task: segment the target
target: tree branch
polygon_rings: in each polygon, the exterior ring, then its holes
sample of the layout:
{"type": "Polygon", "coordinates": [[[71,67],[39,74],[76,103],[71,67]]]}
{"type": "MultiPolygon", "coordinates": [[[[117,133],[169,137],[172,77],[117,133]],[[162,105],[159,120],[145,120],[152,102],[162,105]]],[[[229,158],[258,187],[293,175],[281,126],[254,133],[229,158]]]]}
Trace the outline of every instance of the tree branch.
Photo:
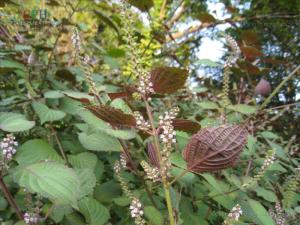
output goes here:
{"type": "Polygon", "coordinates": [[[185,11],[186,7],[185,9],[185,3],[183,0],[182,2],[175,12],[173,16],[166,24],[168,27],[172,27],[174,23],[178,21],[181,17],[185,11]]]}
{"type": "MultiPolygon", "coordinates": [[[[171,35],[173,39],[178,39],[183,37],[189,34],[197,32],[205,28],[215,27],[216,26],[222,24],[230,23],[233,24],[247,20],[252,20],[271,19],[294,19],[300,17],[300,14],[294,14],[290,15],[286,14],[287,15],[259,15],[250,17],[246,17],[240,16],[223,20],[217,20],[216,22],[212,23],[202,23],[199,25],[195,25],[191,26],[185,30],[173,33],[171,35]]],[[[173,41],[172,40],[168,35],[166,38],[167,42],[173,41]]]]}

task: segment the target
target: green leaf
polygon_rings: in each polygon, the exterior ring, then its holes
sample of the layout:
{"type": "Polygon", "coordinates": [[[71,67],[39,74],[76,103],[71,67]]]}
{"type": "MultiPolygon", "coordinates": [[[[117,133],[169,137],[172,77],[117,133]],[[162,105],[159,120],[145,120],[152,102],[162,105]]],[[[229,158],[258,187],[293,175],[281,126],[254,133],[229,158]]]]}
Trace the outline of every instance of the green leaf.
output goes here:
{"type": "Polygon", "coordinates": [[[96,151],[117,151],[117,152],[121,151],[122,147],[119,142],[115,137],[110,136],[105,133],[101,132],[96,132],[94,133],[89,134],[85,133],[79,133],[78,136],[80,142],[86,149],[96,151]]]}
{"type": "Polygon", "coordinates": [[[99,201],[104,203],[108,203],[112,202],[114,198],[120,197],[120,196],[122,192],[119,184],[112,180],[109,181],[96,186],[94,194],[95,198],[99,201]]]}
{"type": "Polygon", "coordinates": [[[269,139],[276,139],[280,137],[276,134],[272,132],[268,131],[264,131],[260,133],[264,138],[269,139]]]}
{"type": "Polygon", "coordinates": [[[35,122],[33,121],[28,121],[24,115],[15,113],[5,112],[0,112],[0,129],[7,132],[19,132],[28,130],[35,126],[35,122]]]}
{"type": "Polygon", "coordinates": [[[197,104],[204,109],[217,109],[219,108],[217,104],[215,102],[209,101],[203,101],[197,104]]]}
{"type": "Polygon", "coordinates": [[[153,0],[128,0],[128,2],[132,5],[136,7],[142,11],[147,11],[154,5],[153,0]]]}
{"type": "Polygon", "coordinates": [[[96,178],[94,173],[92,169],[88,168],[84,168],[86,169],[77,169],[75,170],[79,178],[80,182],[80,188],[79,199],[80,199],[85,196],[92,194],[95,186],[96,184],[96,178]]]}
{"type": "Polygon", "coordinates": [[[275,225],[273,220],[265,208],[257,201],[250,199],[248,199],[248,203],[251,208],[252,209],[254,214],[257,217],[254,219],[257,219],[256,223],[263,225],[275,225]]]}
{"type": "Polygon", "coordinates": [[[126,103],[124,100],[118,98],[116,99],[115,99],[111,102],[110,106],[111,106],[118,109],[122,110],[124,113],[128,114],[132,114],[132,110],[131,109],[126,103]]]}
{"type": "Polygon", "coordinates": [[[34,164],[31,165],[18,167],[18,168],[14,174],[14,178],[17,183],[21,186],[26,188],[31,192],[37,193],[46,198],[48,198],[58,204],[69,204],[76,205],[79,194],[80,181],[74,170],[63,165],[55,162],[43,162],[34,164]]]}
{"type": "Polygon", "coordinates": [[[162,225],[164,224],[164,220],[162,215],[160,211],[159,211],[155,208],[152,206],[147,206],[144,208],[144,212],[147,219],[154,225],[162,225]]]}
{"type": "Polygon", "coordinates": [[[72,211],[72,207],[69,205],[55,205],[50,215],[50,218],[54,220],[57,223],[61,222],[63,220],[64,216],[71,213],[72,211]]]}
{"type": "Polygon", "coordinates": [[[68,159],[72,166],[79,169],[83,169],[88,168],[94,170],[97,164],[98,159],[96,155],[92,153],[88,152],[84,152],[76,155],[68,155],[68,159]]]}
{"type": "Polygon", "coordinates": [[[106,207],[105,207],[100,203],[96,200],[92,198],[83,198],[85,199],[80,200],[78,205],[81,213],[83,214],[87,222],[88,223],[92,225],[102,225],[106,223],[110,217],[109,212],[106,207]]]}
{"type": "MultiPolygon", "coordinates": [[[[178,153],[172,153],[171,156],[171,163],[177,166],[172,168],[172,173],[174,176],[175,177],[182,173],[187,167],[186,168],[186,163],[183,159],[181,155],[178,153]]],[[[188,172],[186,175],[179,179],[180,180],[186,183],[191,184],[195,178],[195,175],[192,173],[188,172]]]]}
{"type": "Polygon", "coordinates": [[[59,91],[53,90],[49,91],[48,91],[44,93],[44,97],[46,98],[55,99],[64,97],[64,94],[59,91]]]}
{"type": "Polygon", "coordinates": [[[221,64],[215,62],[209,59],[199,59],[201,60],[197,60],[196,63],[204,66],[213,67],[221,67],[221,64]]]}
{"type": "Polygon", "coordinates": [[[270,202],[276,202],[277,200],[277,198],[275,194],[274,193],[274,192],[267,190],[259,186],[257,186],[254,190],[257,194],[259,196],[270,202]]]}
{"type": "Polygon", "coordinates": [[[74,213],[68,214],[66,215],[65,218],[63,225],[86,225],[86,222],[85,224],[83,219],[82,216],[77,213],[73,212],[74,213]]]}
{"type": "Polygon", "coordinates": [[[49,108],[45,104],[37,102],[33,102],[32,105],[33,108],[38,115],[41,121],[41,125],[42,124],[46,122],[50,122],[60,120],[65,117],[66,114],[62,111],[58,110],[54,110],[49,108]]]}
{"type": "Polygon", "coordinates": [[[33,140],[28,140],[28,141],[21,145],[17,152],[16,159],[17,162],[21,165],[28,165],[39,162],[39,161],[44,160],[48,160],[60,162],[63,162],[62,158],[58,155],[58,154],[48,143],[41,139],[31,139],[33,140]]]}
{"type": "Polygon", "coordinates": [[[239,112],[243,114],[252,114],[256,113],[256,107],[254,106],[252,106],[244,104],[238,104],[236,105],[231,105],[227,107],[227,108],[237,112],[239,112]]]}
{"type": "Polygon", "coordinates": [[[9,60],[7,60],[1,59],[0,64],[0,72],[3,69],[9,69],[7,70],[15,69],[19,69],[25,71],[26,69],[24,65],[15,61],[9,60]]]}

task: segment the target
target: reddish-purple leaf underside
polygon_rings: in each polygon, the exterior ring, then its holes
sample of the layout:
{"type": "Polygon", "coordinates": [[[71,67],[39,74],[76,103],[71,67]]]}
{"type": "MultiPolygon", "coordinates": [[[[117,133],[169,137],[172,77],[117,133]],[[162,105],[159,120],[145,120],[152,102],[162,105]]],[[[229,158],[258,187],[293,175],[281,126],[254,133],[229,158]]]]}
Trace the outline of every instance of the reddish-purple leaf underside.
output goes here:
{"type": "Polygon", "coordinates": [[[151,81],[153,84],[153,88],[156,93],[163,94],[169,94],[174,92],[181,88],[183,88],[185,83],[188,76],[188,70],[178,68],[170,67],[159,67],[151,71],[151,81]]]}
{"type": "Polygon", "coordinates": [[[199,131],[201,127],[200,126],[198,123],[190,120],[184,119],[177,119],[177,118],[173,120],[173,126],[175,130],[178,130],[193,134],[199,131]]]}
{"type": "Polygon", "coordinates": [[[106,105],[98,105],[96,106],[91,105],[85,107],[90,110],[94,115],[103,120],[109,123],[113,126],[124,126],[135,127],[136,123],[135,119],[132,115],[128,114],[126,114],[120,110],[110,106],[106,105]]]}
{"type": "Polygon", "coordinates": [[[234,166],[238,158],[240,153],[246,144],[247,138],[248,133],[245,127],[241,125],[223,125],[218,127],[213,127],[201,129],[197,134],[193,135],[183,152],[183,157],[187,163],[188,170],[196,172],[205,172],[222,170],[223,169],[234,166]]]}

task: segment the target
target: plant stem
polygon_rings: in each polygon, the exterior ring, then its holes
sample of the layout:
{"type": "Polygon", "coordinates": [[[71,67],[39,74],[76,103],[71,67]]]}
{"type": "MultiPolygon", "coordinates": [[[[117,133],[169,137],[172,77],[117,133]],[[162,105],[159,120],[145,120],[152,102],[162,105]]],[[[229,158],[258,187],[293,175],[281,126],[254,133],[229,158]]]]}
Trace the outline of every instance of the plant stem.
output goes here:
{"type": "Polygon", "coordinates": [[[2,190],[4,195],[8,201],[10,205],[15,211],[19,220],[23,220],[23,217],[21,211],[17,205],[14,199],[6,185],[2,177],[0,177],[0,186],[2,190]]]}
{"type": "Polygon", "coordinates": [[[274,90],[269,96],[262,104],[259,108],[259,110],[261,110],[265,108],[265,107],[271,100],[280,90],[287,81],[300,69],[300,65],[294,69],[289,75],[282,80],[282,81],[274,90]]]}
{"type": "Polygon", "coordinates": [[[54,137],[59,149],[62,156],[67,165],[70,166],[70,164],[65,154],[64,150],[60,141],[57,135],[57,131],[55,130],[51,124],[49,126],[52,132],[52,134],[54,137]]]}
{"type": "MultiPolygon", "coordinates": [[[[162,159],[160,152],[160,147],[156,130],[154,123],[151,106],[148,103],[146,98],[144,98],[145,105],[146,107],[147,113],[152,130],[152,135],[154,139],[154,147],[156,154],[158,157],[160,163],[161,165],[162,159]]],[[[162,176],[162,180],[165,194],[165,197],[167,205],[168,210],[169,218],[170,225],[175,225],[175,221],[173,212],[172,203],[170,192],[170,185],[165,176],[162,176]]]]}

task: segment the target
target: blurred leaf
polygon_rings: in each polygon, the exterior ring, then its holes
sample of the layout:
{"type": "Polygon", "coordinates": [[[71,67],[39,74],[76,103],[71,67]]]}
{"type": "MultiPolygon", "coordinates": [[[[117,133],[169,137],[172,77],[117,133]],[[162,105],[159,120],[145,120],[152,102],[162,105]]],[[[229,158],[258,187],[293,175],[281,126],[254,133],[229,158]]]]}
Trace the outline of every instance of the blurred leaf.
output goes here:
{"type": "Polygon", "coordinates": [[[94,173],[92,169],[88,168],[85,168],[81,169],[75,169],[75,171],[80,181],[79,199],[80,199],[85,196],[92,194],[95,186],[96,184],[96,178],[94,173]]]}
{"type": "Polygon", "coordinates": [[[136,7],[142,11],[147,11],[154,5],[153,0],[128,0],[128,2],[132,5],[136,7]]]}
{"type": "Polygon", "coordinates": [[[196,61],[196,63],[204,66],[213,67],[221,67],[222,65],[213,61],[209,59],[200,59],[196,61]]]}
{"type": "Polygon", "coordinates": [[[244,104],[239,104],[235,105],[231,105],[227,106],[227,108],[232,110],[235,111],[239,112],[243,114],[252,114],[256,113],[256,107],[254,106],[252,106],[244,104]]]}
{"type": "Polygon", "coordinates": [[[98,10],[94,10],[95,14],[101,19],[101,21],[105,23],[109,26],[115,30],[115,31],[119,36],[119,30],[115,23],[111,18],[100,11],[98,10]]]}
{"type": "Polygon", "coordinates": [[[273,220],[267,211],[259,202],[252,199],[248,199],[248,203],[256,217],[257,217],[257,221],[254,222],[256,222],[263,225],[275,225],[274,221],[273,220]]]}
{"type": "Polygon", "coordinates": [[[254,59],[258,57],[263,56],[263,53],[257,49],[253,47],[249,46],[245,46],[241,47],[241,50],[245,57],[250,59],[254,59]]]}
{"type": "Polygon", "coordinates": [[[257,194],[259,196],[270,202],[275,202],[277,201],[277,197],[274,193],[274,192],[267,190],[259,186],[256,186],[254,190],[257,194]]]}
{"type": "Polygon", "coordinates": [[[79,206],[78,204],[81,213],[83,214],[88,224],[95,225],[105,225],[109,218],[110,217],[109,212],[106,207],[105,208],[102,204],[95,200],[96,199],[86,197],[86,198],[83,199],[79,201],[79,206]]]}
{"type": "Polygon", "coordinates": [[[110,136],[105,133],[101,132],[98,132],[89,134],[85,133],[79,133],[78,136],[80,142],[86,149],[96,151],[106,151],[110,152],[113,151],[117,151],[117,152],[121,151],[122,147],[119,142],[115,137],[110,136]]]}
{"type": "Polygon", "coordinates": [[[203,101],[199,103],[197,103],[201,108],[206,109],[218,109],[219,107],[215,102],[209,101],[203,101]]]}
{"type": "Polygon", "coordinates": [[[89,168],[90,169],[94,170],[96,166],[98,159],[96,155],[92,153],[88,152],[84,152],[76,155],[68,155],[68,159],[71,165],[76,168],[81,169],[89,168]]]}
{"type": "Polygon", "coordinates": [[[178,130],[183,131],[189,133],[197,133],[200,129],[200,125],[196,122],[190,120],[184,119],[174,119],[173,122],[173,126],[175,130],[178,130]]]}
{"type": "Polygon", "coordinates": [[[259,37],[255,30],[246,30],[244,31],[243,31],[241,36],[244,42],[248,45],[256,45],[258,43],[259,37]]]}
{"type": "Polygon", "coordinates": [[[120,126],[118,125],[124,126],[135,127],[135,119],[132,115],[123,113],[122,111],[113,107],[105,105],[100,105],[96,106],[86,106],[86,108],[90,110],[94,115],[103,120],[109,123],[114,126],[120,126]]]}
{"type": "Polygon", "coordinates": [[[35,126],[35,122],[33,121],[28,121],[24,115],[10,112],[0,112],[0,129],[7,132],[19,132],[28,130],[35,126]]]}
{"type": "Polygon", "coordinates": [[[212,15],[206,12],[200,12],[200,14],[198,16],[199,20],[203,23],[213,23],[217,20],[212,15]]]}
{"type": "Polygon", "coordinates": [[[44,93],[44,97],[47,98],[51,99],[55,99],[64,97],[64,94],[59,91],[53,90],[49,91],[48,91],[44,93]]]}

